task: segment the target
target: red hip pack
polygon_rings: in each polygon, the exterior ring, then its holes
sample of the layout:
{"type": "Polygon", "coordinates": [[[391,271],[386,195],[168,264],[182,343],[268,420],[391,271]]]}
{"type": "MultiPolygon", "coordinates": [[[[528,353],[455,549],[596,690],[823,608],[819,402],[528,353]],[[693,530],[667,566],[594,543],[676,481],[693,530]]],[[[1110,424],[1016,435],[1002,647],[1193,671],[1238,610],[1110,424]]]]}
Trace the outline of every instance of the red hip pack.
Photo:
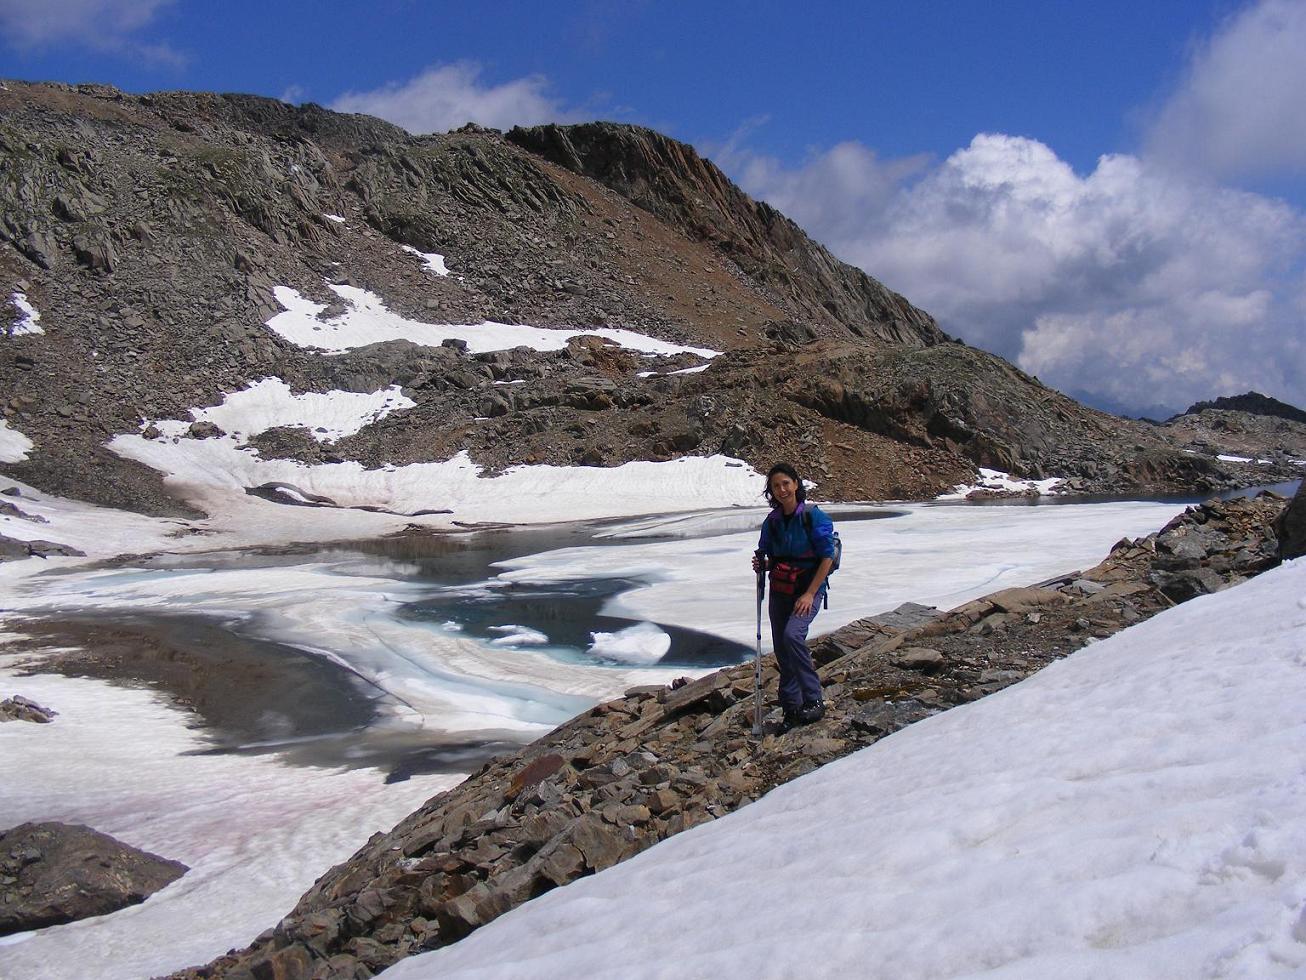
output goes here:
{"type": "Polygon", "coordinates": [[[771,590],[775,594],[787,596],[801,594],[810,580],[810,571],[801,567],[785,562],[772,562],[769,577],[771,590]]]}

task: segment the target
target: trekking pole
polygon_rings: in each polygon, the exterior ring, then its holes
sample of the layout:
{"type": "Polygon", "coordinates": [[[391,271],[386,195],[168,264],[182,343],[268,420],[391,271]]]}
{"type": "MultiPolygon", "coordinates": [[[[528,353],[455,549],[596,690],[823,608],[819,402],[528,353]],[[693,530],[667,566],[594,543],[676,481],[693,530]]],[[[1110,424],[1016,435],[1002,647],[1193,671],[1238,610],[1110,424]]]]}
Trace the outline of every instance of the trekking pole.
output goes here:
{"type": "Polygon", "coordinates": [[[765,553],[760,550],[754,552],[760,563],[757,573],[757,624],[754,681],[754,711],[753,734],[757,736],[762,734],[763,725],[762,686],[762,609],[766,580],[765,553]]]}

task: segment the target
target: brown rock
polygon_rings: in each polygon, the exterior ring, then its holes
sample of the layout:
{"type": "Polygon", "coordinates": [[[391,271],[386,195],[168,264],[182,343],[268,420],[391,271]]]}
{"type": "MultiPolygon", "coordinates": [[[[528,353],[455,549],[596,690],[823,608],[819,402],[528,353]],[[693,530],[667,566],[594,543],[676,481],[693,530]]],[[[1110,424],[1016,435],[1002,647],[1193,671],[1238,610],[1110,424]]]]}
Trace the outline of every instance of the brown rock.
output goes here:
{"type": "Polygon", "coordinates": [[[0,936],[105,914],[140,902],[189,870],[185,865],[136,849],[85,826],[49,822],[22,824],[0,835],[0,930],[0,936]]]}

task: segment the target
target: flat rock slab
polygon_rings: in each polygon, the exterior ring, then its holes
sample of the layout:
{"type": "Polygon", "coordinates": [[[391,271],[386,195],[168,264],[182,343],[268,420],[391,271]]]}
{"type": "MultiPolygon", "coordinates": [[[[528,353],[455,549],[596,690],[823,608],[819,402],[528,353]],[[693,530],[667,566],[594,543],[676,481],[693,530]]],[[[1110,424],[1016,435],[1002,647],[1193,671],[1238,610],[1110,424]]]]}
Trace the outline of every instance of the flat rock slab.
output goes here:
{"type": "Polygon", "coordinates": [[[1038,609],[1063,604],[1067,598],[1057,590],[1027,587],[1016,587],[1002,590],[985,596],[985,600],[1004,612],[1019,614],[1038,609]]]}
{"type": "Polygon", "coordinates": [[[139,903],[189,870],[185,865],[126,845],[86,826],[49,822],[22,824],[0,834],[0,937],[105,914],[139,903]]]}

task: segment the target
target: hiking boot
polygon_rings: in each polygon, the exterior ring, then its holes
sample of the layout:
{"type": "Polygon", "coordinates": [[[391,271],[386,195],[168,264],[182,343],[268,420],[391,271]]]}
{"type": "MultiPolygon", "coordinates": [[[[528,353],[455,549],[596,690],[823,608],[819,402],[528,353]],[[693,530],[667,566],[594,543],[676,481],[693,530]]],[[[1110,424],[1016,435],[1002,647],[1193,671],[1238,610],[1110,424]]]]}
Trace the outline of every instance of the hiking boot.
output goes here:
{"type": "Polygon", "coordinates": [[[796,713],[800,724],[810,724],[820,720],[824,715],[826,706],[824,700],[806,704],[796,713]]]}
{"type": "Polygon", "coordinates": [[[802,724],[801,716],[803,708],[799,707],[785,707],[783,710],[783,716],[780,725],[781,733],[787,732],[802,724]]]}

